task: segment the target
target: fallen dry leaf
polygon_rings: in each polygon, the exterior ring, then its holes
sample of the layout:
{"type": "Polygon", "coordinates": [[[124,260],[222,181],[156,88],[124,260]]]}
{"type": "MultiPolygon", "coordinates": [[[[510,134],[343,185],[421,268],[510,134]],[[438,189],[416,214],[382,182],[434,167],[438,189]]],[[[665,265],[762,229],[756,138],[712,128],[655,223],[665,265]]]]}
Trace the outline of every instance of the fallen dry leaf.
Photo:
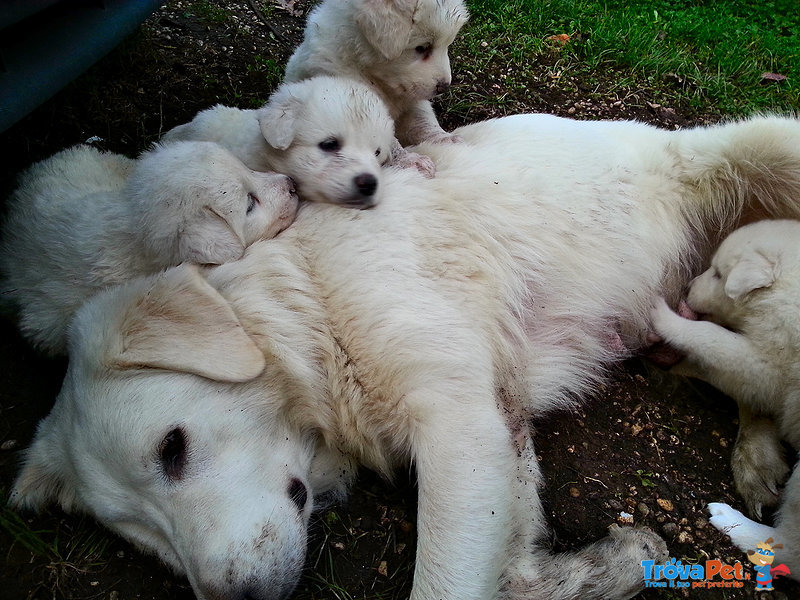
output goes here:
{"type": "Polygon", "coordinates": [[[561,33],[563,34],[559,34],[548,36],[547,40],[555,43],[563,45],[567,43],[570,39],[570,35],[565,33],[561,33]]]}
{"type": "Polygon", "coordinates": [[[761,84],[775,83],[779,83],[784,81],[788,78],[786,76],[781,74],[769,72],[765,72],[761,74],[761,84]]]}

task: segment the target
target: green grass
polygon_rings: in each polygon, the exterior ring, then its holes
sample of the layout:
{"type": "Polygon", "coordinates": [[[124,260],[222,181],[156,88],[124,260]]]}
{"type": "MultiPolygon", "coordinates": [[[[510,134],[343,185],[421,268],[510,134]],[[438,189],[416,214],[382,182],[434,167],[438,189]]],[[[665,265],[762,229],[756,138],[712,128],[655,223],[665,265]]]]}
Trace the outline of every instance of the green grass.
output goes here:
{"type": "Polygon", "coordinates": [[[216,25],[224,23],[230,18],[230,12],[222,6],[209,0],[200,0],[190,4],[190,11],[199,18],[206,21],[211,25],[216,25]]]}
{"type": "Polygon", "coordinates": [[[800,6],[796,0],[778,0],[754,2],[750,0],[550,0],[467,0],[473,17],[464,34],[477,68],[497,54],[516,69],[537,69],[537,58],[553,50],[548,36],[567,33],[571,40],[561,49],[557,68],[584,81],[588,87],[605,71],[621,71],[619,85],[641,84],[656,88],[667,85],[672,89],[677,81],[680,98],[696,108],[738,114],[761,110],[797,110],[800,106],[800,6]],[[771,71],[787,77],[782,83],[763,84],[761,74],[771,71]]]}

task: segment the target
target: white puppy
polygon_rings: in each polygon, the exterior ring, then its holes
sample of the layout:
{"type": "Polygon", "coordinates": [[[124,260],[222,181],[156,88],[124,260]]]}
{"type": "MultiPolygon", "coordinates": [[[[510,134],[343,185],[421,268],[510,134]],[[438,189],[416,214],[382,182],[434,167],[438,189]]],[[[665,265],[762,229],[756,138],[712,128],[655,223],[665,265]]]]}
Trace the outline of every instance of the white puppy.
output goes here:
{"type": "Polygon", "coordinates": [[[163,136],[163,141],[188,140],[205,140],[215,142],[225,147],[252,169],[262,171],[276,171],[288,174],[295,180],[300,197],[305,200],[365,208],[375,205],[379,201],[382,166],[389,161],[394,138],[394,124],[380,98],[365,85],[342,78],[316,77],[302,82],[281,85],[262,109],[244,110],[219,105],[200,113],[189,123],[175,127],[163,136]]]}
{"type": "Polygon", "coordinates": [[[298,205],[291,180],[284,175],[252,172],[225,149],[208,142],[182,142],[154,148],[135,161],[86,146],[74,146],[30,167],[21,177],[19,186],[10,198],[9,216],[3,227],[0,261],[3,298],[16,306],[23,335],[47,353],[60,354],[65,351],[67,325],[77,307],[91,294],[109,285],[184,262],[217,264],[238,259],[253,241],[273,237],[293,221],[298,205]]]}
{"type": "Polygon", "coordinates": [[[440,128],[429,100],[446,90],[452,81],[448,49],[469,16],[462,0],[326,0],[309,15],[303,41],[291,57],[286,68],[286,81],[296,81],[323,74],[347,77],[368,84],[381,95],[396,123],[397,135],[403,145],[417,144],[426,141],[444,141],[457,139],[440,128]]]}
{"type": "Polygon", "coordinates": [[[610,363],[626,355],[608,341],[615,330],[632,347],[647,335],[652,298],[660,292],[677,298],[691,270],[710,255],[708,236],[756,213],[800,217],[800,120],[764,118],[710,128],[669,132],[633,122],[577,122],[546,115],[521,115],[458,129],[463,144],[428,144],[423,148],[436,160],[437,178],[426,179],[411,169],[386,169],[383,201],[372,211],[347,211],[325,204],[305,204],[293,226],[273,241],[252,245],[241,260],[211,268],[181,267],[101,293],[79,311],[71,329],[69,372],[52,413],[40,426],[10,498],[16,506],[40,507],[50,502],[89,514],[187,574],[199,599],[287,598],[302,566],[309,513],[322,493],[345,489],[358,463],[388,475],[396,467],[415,464],[419,496],[416,563],[411,600],[621,599],[633,596],[644,586],[642,560],[666,560],[666,545],[652,532],[624,528],[582,550],[553,556],[547,549],[548,537],[537,489],[540,476],[533,445],[508,426],[509,410],[534,415],[569,404],[603,378],[610,363]]]}
{"type": "MultiPolygon", "coordinates": [[[[686,355],[673,369],[677,373],[701,379],[715,386],[740,404],[742,417],[732,465],[737,488],[751,511],[760,517],[761,506],[776,504],[778,497],[777,490],[788,472],[779,437],[800,450],[800,380],[794,375],[800,371],[800,221],[779,220],[757,222],[736,230],[723,241],[711,261],[711,267],[691,282],[687,303],[703,320],[685,319],[672,312],[662,299],[652,313],[655,331],[671,346],[686,355]],[[777,425],[776,431],[767,419],[773,419],[777,425]]],[[[800,473],[796,470],[785,490],[775,529],[756,524],[724,504],[712,504],[712,523],[730,535],[743,550],[753,550],[770,537],[784,546],[777,553],[776,563],[784,560],[796,576],[800,578],[800,473]]]]}

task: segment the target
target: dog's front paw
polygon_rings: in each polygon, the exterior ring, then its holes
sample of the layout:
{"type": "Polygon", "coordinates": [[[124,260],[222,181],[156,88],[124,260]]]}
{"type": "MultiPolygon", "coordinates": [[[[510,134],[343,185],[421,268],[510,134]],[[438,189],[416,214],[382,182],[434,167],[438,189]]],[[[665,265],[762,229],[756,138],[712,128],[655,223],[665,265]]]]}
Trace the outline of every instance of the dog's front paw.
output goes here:
{"type": "Polygon", "coordinates": [[[614,548],[614,552],[627,557],[638,564],[643,560],[653,560],[657,564],[663,563],[668,557],[668,549],[664,540],[657,534],[647,527],[624,527],[614,524],[609,527],[609,537],[605,540],[614,548]]]}
{"type": "Polygon", "coordinates": [[[429,156],[409,151],[404,151],[395,156],[392,161],[392,165],[401,168],[416,168],[425,177],[430,179],[434,177],[436,172],[436,167],[434,162],[429,156]]]}
{"type": "Polygon", "coordinates": [[[603,565],[603,577],[612,585],[599,596],[605,598],[630,598],[644,588],[644,574],[643,565],[644,561],[653,561],[653,564],[664,564],[670,554],[664,540],[650,529],[639,527],[621,527],[615,524],[610,527],[608,536],[587,548],[595,557],[596,565],[603,565]]]}
{"type": "Polygon", "coordinates": [[[737,492],[741,495],[750,514],[761,520],[763,507],[776,507],[780,500],[780,488],[786,480],[790,470],[787,464],[777,430],[772,422],[765,419],[759,419],[754,422],[742,425],[732,453],[731,465],[737,492]]]}
{"type": "Polygon", "coordinates": [[[664,564],[668,557],[667,546],[661,538],[649,529],[611,525],[608,536],[575,552],[568,552],[552,555],[541,549],[523,553],[513,561],[507,572],[507,583],[501,597],[505,600],[528,600],[532,598],[599,600],[623,600],[633,597],[644,588],[644,561],[651,561],[655,564],[664,564]]]}

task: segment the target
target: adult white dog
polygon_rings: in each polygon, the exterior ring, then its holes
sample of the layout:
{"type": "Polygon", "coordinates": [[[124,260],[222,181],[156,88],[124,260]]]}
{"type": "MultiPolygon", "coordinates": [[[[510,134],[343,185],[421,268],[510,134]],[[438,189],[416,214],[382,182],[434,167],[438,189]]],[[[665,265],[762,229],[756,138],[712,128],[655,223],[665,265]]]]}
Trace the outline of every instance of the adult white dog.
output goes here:
{"type": "MultiPolygon", "coordinates": [[[[740,431],[734,451],[732,464],[735,482],[750,511],[760,518],[762,505],[771,506],[779,502],[778,490],[789,472],[781,445],[781,437],[800,451],[800,384],[794,375],[800,368],[800,222],[789,220],[764,220],[738,229],[724,240],[711,261],[711,267],[692,282],[687,299],[688,307],[702,316],[703,320],[689,320],[677,315],[661,300],[653,311],[653,324],[656,332],[671,346],[685,354],[684,359],[672,368],[674,372],[706,381],[737,401],[740,406],[740,431]]],[[[725,504],[711,504],[712,524],[727,533],[743,551],[752,550],[769,538],[782,545],[776,552],[775,563],[786,562],[795,578],[800,578],[800,472],[796,471],[786,486],[775,528],[755,523],[725,504]]]]}
{"type": "Polygon", "coordinates": [[[651,299],[660,293],[677,297],[693,266],[708,258],[710,237],[758,214],[800,215],[800,121],[767,117],[713,128],[670,132],[631,122],[575,122],[542,114],[493,120],[458,130],[466,143],[423,146],[436,162],[438,177],[428,180],[413,170],[388,170],[383,202],[371,211],[347,211],[325,204],[304,204],[294,225],[274,240],[253,245],[240,261],[201,271],[185,266],[111,290],[82,308],[72,326],[69,372],[52,414],[41,423],[11,496],[16,506],[37,508],[51,502],[90,514],[187,575],[200,599],[287,598],[303,565],[308,516],[321,493],[345,490],[357,463],[387,474],[398,465],[414,463],[419,485],[418,538],[412,600],[628,598],[643,586],[642,559],[666,559],[664,542],[648,531],[616,528],[611,536],[577,552],[553,556],[544,547],[545,525],[537,494],[538,466],[520,417],[564,406],[602,377],[605,364],[620,357],[620,339],[633,349],[648,331],[651,299]]]}
{"type": "Polygon", "coordinates": [[[309,15],[303,40],[287,63],[285,81],[298,81],[319,75],[332,75],[350,78],[368,85],[382,97],[396,123],[397,135],[403,145],[420,143],[424,141],[448,141],[456,139],[441,128],[430,103],[431,99],[447,90],[451,83],[451,72],[448,50],[463,25],[467,22],[468,12],[462,0],[326,0],[309,15]]]}
{"type": "Polygon", "coordinates": [[[9,215],[3,226],[0,264],[2,297],[17,309],[22,334],[37,347],[53,355],[66,352],[66,329],[76,309],[93,293],[108,286],[185,262],[218,264],[240,258],[246,247],[256,240],[273,237],[293,221],[298,205],[293,183],[286,175],[253,172],[222,147],[206,142],[184,142],[155,147],[134,160],[83,145],[70,148],[32,166],[20,178],[19,185],[9,200],[9,215]]]}
{"type": "Polygon", "coordinates": [[[390,161],[394,138],[394,124],[383,101],[366,85],[343,78],[320,76],[302,82],[285,84],[279,87],[262,108],[245,110],[219,105],[199,113],[191,122],[177,126],[163,136],[162,141],[199,140],[215,142],[225,147],[252,169],[259,171],[275,171],[287,174],[295,180],[299,195],[305,200],[338,204],[360,208],[369,208],[378,202],[381,192],[382,166],[390,161]]]}

